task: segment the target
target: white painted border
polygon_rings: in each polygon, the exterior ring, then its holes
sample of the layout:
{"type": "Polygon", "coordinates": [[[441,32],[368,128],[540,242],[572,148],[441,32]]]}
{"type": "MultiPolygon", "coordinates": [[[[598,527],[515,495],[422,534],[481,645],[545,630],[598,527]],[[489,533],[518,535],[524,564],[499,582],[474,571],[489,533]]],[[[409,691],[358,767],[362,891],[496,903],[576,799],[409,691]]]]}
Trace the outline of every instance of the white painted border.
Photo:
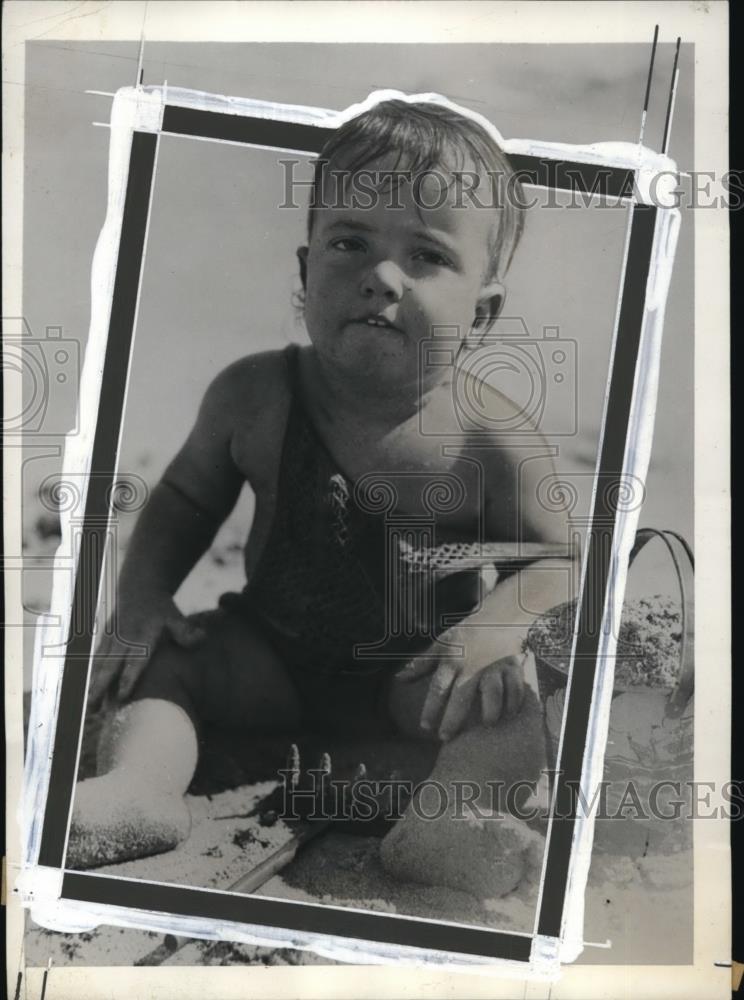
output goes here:
{"type": "MultiPolygon", "coordinates": [[[[619,503],[606,602],[603,614],[602,635],[597,653],[597,667],[586,743],[593,748],[590,757],[584,761],[580,785],[585,801],[593,801],[591,793],[602,779],[613,691],[614,661],[631,553],[641,509],[635,489],[635,483],[644,483],[651,456],[658,387],[664,314],[681,220],[679,210],[660,210],[657,220],[646,292],[646,302],[636,370],[621,481],[631,484],[628,507],[619,503]]],[[[595,819],[594,810],[588,817],[581,816],[574,829],[574,840],[567,892],[568,904],[564,913],[562,933],[561,962],[573,962],[583,950],[583,918],[584,896],[590,868],[595,819]]]]}
{"type": "MultiPolygon", "coordinates": [[[[326,128],[335,128],[384,100],[397,99],[410,103],[425,102],[443,105],[476,122],[484,128],[507,154],[520,154],[561,162],[573,162],[637,171],[635,201],[670,208],[675,206],[674,194],[676,183],[677,166],[671,158],[640,144],[621,142],[600,142],[584,145],[577,145],[516,138],[506,139],[486,117],[437,93],[408,94],[390,88],[374,91],[363,101],[352,105],[342,111],[214,94],[167,86],[152,86],[143,88],[121,88],[114,97],[114,101],[126,98],[135,102],[137,116],[134,128],[144,131],[161,131],[162,110],[166,104],[188,109],[247,117],[255,117],[326,128]],[[156,101],[161,102],[159,119],[155,107],[156,101]]],[[[225,140],[178,135],[184,139],[240,145],[245,143],[225,140]]]]}

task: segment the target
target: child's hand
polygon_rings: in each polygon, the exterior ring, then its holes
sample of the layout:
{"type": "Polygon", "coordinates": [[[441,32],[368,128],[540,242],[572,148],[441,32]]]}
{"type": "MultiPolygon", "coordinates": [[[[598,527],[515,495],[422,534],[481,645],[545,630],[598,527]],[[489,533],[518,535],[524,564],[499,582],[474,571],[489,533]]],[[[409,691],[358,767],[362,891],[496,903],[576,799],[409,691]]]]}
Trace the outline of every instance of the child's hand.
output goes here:
{"type": "Polygon", "coordinates": [[[442,655],[441,649],[414,660],[395,675],[398,680],[408,682],[432,674],[420,719],[421,728],[429,730],[438,729],[439,738],[446,742],[461,731],[474,705],[478,705],[483,725],[492,726],[502,717],[512,718],[520,711],[524,696],[523,666],[526,654],[522,650],[521,637],[495,633],[493,628],[462,629],[452,628],[442,638],[465,647],[466,655],[458,657],[442,655]]]}
{"type": "Polygon", "coordinates": [[[187,648],[197,645],[205,636],[205,630],[185,619],[169,595],[149,595],[118,602],[115,628],[113,618],[109,621],[106,633],[94,657],[89,696],[89,708],[96,709],[108,692],[115,702],[122,702],[130,695],[163,633],[167,632],[178,645],[187,648]],[[136,650],[134,646],[144,646],[146,650],[136,650]]]}

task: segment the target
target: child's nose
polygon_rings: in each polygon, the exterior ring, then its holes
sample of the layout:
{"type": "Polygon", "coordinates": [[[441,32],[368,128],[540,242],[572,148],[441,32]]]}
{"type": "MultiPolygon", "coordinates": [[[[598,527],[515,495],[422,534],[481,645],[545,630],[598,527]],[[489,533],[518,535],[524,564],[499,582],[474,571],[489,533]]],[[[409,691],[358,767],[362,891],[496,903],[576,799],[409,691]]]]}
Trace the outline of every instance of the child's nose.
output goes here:
{"type": "Polygon", "coordinates": [[[389,259],[377,263],[367,272],[362,280],[361,290],[364,297],[371,297],[375,295],[379,295],[390,301],[396,301],[401,298],[407,286],[405,275],[397,264],[389,259]]]}

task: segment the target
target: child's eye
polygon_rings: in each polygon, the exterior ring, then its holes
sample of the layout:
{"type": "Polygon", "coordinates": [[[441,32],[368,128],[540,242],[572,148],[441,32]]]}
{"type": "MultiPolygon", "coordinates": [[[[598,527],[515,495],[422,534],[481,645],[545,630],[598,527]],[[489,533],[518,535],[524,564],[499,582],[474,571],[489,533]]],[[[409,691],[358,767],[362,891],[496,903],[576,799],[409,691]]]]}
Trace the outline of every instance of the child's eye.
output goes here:
{"type": "Polygon", "coordinates": [[[364,243],[360,239],[353,237],[342,237],[331,241],[330,246],[343,252],[356,251],[365,249],[364,243]]]}
{"type": "Polygon", "coordinates": [[[442,254],[434,250],[422,249],[415,253],[415,258],[433,266],[448,267],[453,267],[452,261],[442,254]]]}

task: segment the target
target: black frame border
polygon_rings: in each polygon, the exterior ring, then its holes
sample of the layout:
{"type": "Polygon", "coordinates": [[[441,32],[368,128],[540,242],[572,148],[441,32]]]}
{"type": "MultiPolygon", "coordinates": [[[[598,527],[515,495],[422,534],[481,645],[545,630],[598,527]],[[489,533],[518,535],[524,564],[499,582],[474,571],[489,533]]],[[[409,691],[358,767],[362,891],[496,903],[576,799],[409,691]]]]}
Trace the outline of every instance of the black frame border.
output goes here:
{"type": "MultiPolygon", "coordinates": [[[[164,134],[269,147],[289,152],[318,153],[333,130],[329,127],[165,105],[160,132],[133,131],[123,218],[79,558],[74,589],[72,616],[83,624],[68,644],[63,671],[49,783],[37,864],[62,869],[77,766],[77,750],[84,718],[86,686],[123,413],[159,136],[164,134]]],[[[633,204],[625,273],[604,420],[604,432],[588,541],[574,662],[582,665],[573,671],[552,815],[561,818],[551,824],[537,927],[539,936],[559,939],[567,889],[573,838],[579,803],[577,794],[591,709],[601,623],[610,576],[612,546],[617,525],[617,500],[628,436],[630,411],[644,316],[646,291],[658,213],[653,205],[633,204]]],[[[68,871],[63,872],[61,899],[323,934],[495,959],[529,962],[535,937],[494,930],[243,895],[68,871]]],[[[629,169],[524,156],[510,157],[524,184],[626,197],[632,194],[636,173],[629,169]]]]}

